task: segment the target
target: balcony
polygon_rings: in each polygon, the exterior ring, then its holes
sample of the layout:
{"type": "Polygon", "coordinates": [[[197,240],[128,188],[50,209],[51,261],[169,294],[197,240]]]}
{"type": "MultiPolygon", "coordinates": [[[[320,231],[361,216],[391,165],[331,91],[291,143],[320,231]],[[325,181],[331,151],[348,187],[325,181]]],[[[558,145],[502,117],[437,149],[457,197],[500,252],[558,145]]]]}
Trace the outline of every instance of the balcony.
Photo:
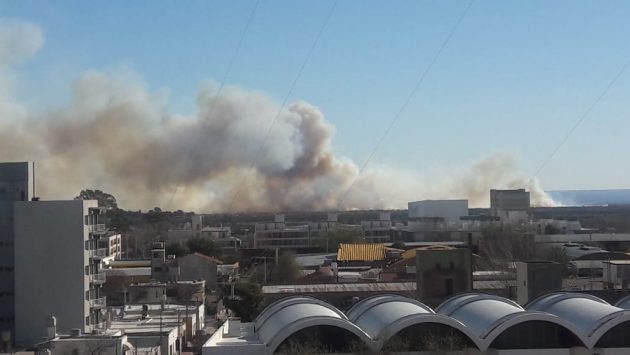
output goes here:
{"type": "Polygon", "coordinates": [[[100,259],[104,258],[108,256],[108,252],[107,248],[98,248],[90,251],[90,256],[95,259],[100,259]]]}
{"type": "Polygon", "coordinates": [[[96,273],[90,275],[90,282],[94,284],[102,284],[106,282],[106,274],[104,273],[96,273]]]}
{"type": "Polygon", "coordinates": [[[91,308],[100,309],[106,307],[106,297],[102,297],[98,298],[95,298],[90,300],[90,306],[91,308]]]}
{"type": "Polygon", "coordinates": [[[88,231],[92,233],[106,233],[107,231],[106,225],[104,224],[94,224],[86,226],[88,227],[88,231]]]}

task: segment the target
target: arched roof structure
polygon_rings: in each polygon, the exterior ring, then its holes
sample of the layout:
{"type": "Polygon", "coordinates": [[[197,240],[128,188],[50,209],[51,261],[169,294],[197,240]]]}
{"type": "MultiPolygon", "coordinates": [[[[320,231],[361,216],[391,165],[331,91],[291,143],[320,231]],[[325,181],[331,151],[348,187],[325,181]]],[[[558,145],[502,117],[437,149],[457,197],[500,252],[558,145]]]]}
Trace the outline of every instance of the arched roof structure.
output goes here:
{"type": "Polygon", "coordinates": [[[617,302],[615,305],[617,307],[623,309],[630,309],[630,296],[626,296],[618,301],[617,302]]]}
{"type": "Polygon", "coordinates": [[[486,350],[491,346],[492,342],[504,332],[512,327],[531,321],[540,321],[554,324],[567,330],[584,344],[586,344],[580,332],[573,324],[552,314],[534,311],[527,311],[515,302],[508,299],[497,296],[479,293],[467,293],[450,298],[436,308],[436,313],[453,318],[466,326],[475,336],[481,350],[486,350]]]}
{"type": "Polygon", "coordinates": [[[308,296],[297,296],[280,299],[268,306],[254,321],[254,328],[259,338],[266,346],[268,354],[273,354],[283,341],[295,333],[303,329],[314,326],[330,326],[339,328],[353,334],[365,344],[367,348],[375,350],[375,344],[366,332],[348,320],[344,313],[326,302],[308,296]]]}
{"type": "Polygon", "coordinates": [[[436,314],[431,308],[418,301],[399,295],[385,294],[387,295],[379,295],[367,298],[353,306],[348,312],[348,316],[349,320],[361,328],[381,347],[392,337],[396,335],[399,331],[411,326],[426,323],[435,323],[445,325],[461,332],[474,344],[479,348],[479,342],[477,338],[467,327],[460,322],[452,318],[440,314],[436,314]]]}
{"type": "Polygon", "coordinates": [[[613,306],[598,297],[587,294],[564,292],[558,292],[542,295],[525,306],[528,311],[540,311],[552,314],[569,322],[575,326],[581,334],[586,348],[593,348],[602,337],[610,330],[616,326],[626,322],[630,321],[630,310],[628,310],[613,306]]]}

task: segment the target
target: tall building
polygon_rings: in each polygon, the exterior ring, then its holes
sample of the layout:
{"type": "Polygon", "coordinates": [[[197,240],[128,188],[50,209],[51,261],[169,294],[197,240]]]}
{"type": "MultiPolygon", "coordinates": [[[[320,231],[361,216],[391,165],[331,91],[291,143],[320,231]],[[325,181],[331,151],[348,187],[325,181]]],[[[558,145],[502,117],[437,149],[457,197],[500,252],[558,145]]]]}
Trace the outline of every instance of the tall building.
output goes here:
{"type": "Polygon", "coordinates": [[[98,248],[98,238],[107,233],[105,226],[99,223],[100,210],[95,200],[72,200],[68,201],[38,201],[14,202],[15,219],[14,223],[15,239],[15,342],[20,346],[29,346],[41,341],[46,334],[48,317],[54,316],[57,320],[57,328],[60,333],[67,334],[74,329],[79,329],[86,334],[104,327],[104,318],[101,312],[106,307],[106,301],[101,292],[101,286],[105,281],[105,275],[100,269],[100,260],[102,256],[98,248]]]}
{"type": "Polygon", "coordinates": [[[491,209],[517,211],[528,211],[530,208],[530,193],[524,189],[502,190],[490,189],[490,203],[491,209]]]}
{"type": "Polygon", "coordinates": [[[419,218],[442,218],[447,222],[459,222],[461,217],[468,216],[468,200],[427,200],[411,202],[408,203],[408,216],[410,219],[419,218]]]}
{"type": "Polygon", "coordinates": [[[530,193],[524,189],[504,190],[500,190],[490,189],[490,199],[491,215],[501,218],[503,222],[512,224],[525,222],[529,219],[530,203],[530,193]]]}
{"type": "Polygon", "coordinates": [[[14,201],[29,201],[32,196],[31,180],[32,174],[32,165],[26,161],[16,163],[0,163],[0,352],[8,350],[14,339],[14,304],[15,300],[14,279],[15,268],[14,261],[14,201]]]}

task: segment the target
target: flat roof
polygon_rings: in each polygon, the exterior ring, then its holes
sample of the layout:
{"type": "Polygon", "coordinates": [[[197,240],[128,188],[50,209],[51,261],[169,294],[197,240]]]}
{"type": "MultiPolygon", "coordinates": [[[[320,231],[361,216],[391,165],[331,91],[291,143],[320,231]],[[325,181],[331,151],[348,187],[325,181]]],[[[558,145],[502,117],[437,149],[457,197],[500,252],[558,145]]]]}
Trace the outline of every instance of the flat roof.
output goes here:
{"type": "Polygon", "coordinates": [[[608,261],[603,261],[603,263],[611,264],[616,265],[630,265],[630,260],[606,260],[608,261]]]}

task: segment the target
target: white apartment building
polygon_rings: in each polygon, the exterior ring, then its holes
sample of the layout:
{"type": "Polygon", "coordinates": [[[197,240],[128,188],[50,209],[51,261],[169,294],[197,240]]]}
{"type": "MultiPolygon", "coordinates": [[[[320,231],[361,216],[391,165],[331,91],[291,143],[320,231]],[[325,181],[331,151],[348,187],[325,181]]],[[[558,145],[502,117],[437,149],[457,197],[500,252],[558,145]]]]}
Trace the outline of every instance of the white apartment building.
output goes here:
{"type": "Polygon", "coordinates": [[[120,260],[122,256],[122,252],[121,235],[112,233],[101,236],[98,240],[96,253],[101,254],[100,256],[109,260],[120,260]]]}
{"type": "Polygon", "coordinates": [[[41,341],[47,334],[47,319],[52,316],[56,317],[58,331],[63,334],[68,334],[74,329],[79,329],[84,333],[90,333],[94,330],[105,328],[103,312],[107,302],[101,294],[101,286],[105,281],[105,275],[100,269],[101,253],[97,247],[99,237],[107,233],[106,227],[98,222],[100,212],[96,201],[71,200],[69,201],[43,201],[15,202],[15,209],[15,339],[18,346],[31,346],[41,341]]]}

